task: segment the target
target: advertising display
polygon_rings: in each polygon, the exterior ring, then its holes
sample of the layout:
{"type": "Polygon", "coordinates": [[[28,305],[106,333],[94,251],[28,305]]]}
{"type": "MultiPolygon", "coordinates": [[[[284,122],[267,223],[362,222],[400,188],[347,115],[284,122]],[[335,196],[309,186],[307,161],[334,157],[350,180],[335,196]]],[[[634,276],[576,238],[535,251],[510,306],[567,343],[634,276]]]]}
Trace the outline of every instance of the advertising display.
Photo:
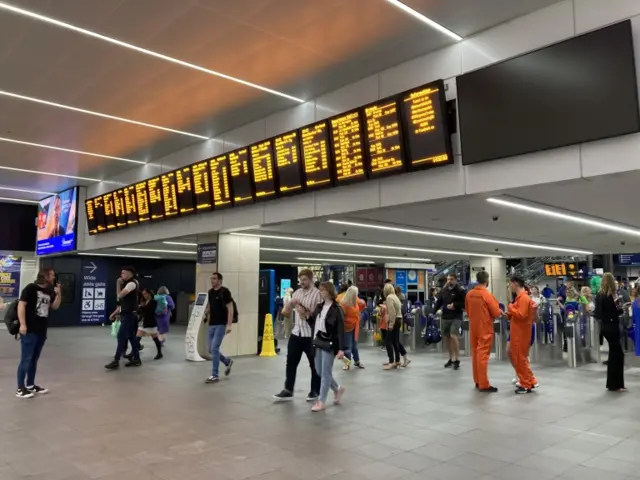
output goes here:
{"type": "Polygon", "coordinates": [[[45,255],[71,251],[75,250],[76,246],[76,227],[77,205],[78,187],[73,188],[47,198],[39,202],[38,206],[36,251],[37,255],[45,255]]]}
{"type": "Polygon", "coordinates": [[[20,276],[22,261],[22,257],[10,256],[0,256],[0,297],[6,298],[19,297],[20,276]]]}

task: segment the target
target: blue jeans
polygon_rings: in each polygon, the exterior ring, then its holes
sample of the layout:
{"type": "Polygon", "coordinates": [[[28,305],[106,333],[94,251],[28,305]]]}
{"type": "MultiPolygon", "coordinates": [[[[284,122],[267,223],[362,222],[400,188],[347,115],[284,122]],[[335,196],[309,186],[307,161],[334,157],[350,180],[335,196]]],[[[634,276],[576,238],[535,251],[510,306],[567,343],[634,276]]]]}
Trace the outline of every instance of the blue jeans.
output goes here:
{"type": "Polygon", "coordinates": [[[345,332],[344,337],[345,345],[344,350],[344,354],[347,359],[352,360],[352,354],[353,356],[353,360],[356,364],[360,362],[357,339],[355,337],[355,329],[350,332],[345,332]]]}
{"type": "Polygon", "coordinates": [[[132,359],[139,359],[139,340],[136,335],[138,325],[138,319],[136,314],[132,312],[127,313],[121,313],[120,317],[121,323],[117,338],[117,347],[115,357],[115,361],[119,361],[122,356],[126,352],[128,343],[131,343],[132,351],[131,350],[132,359]]]}
{"type": "Polygon", "coordinates": [[[37,369],[37,365],[41,352],[46,341],[46,335],[31,333],[25,335],[21,335],[20,339],[21,343],[21,358],[17,372],[17,384],[18,388],[23,388],[26,386],[33,386],[35,383],[35,378],[37,369]]]}
{"type": "Polygon", "coordinates": [[[316,347],[315,366],[316,370],[321,378],[321,382],[318,400],[325,403],[330,389],[335,392],[338,390],[339,386],[335,380],[333,379],[332,372],[335,355],[332,351],[328,352],[316,347]]]}
{"type": "Polygon", "coordinates": [[[219,377],[219,366],[220,360],[226,366],[228,366],[230,362],[229,358],[223,355],[220,350],[221,345],[226,334],[226,325],[210,325],[208,331],[209,345],[209,349],[212,356],[212,377],[219,377]]]}

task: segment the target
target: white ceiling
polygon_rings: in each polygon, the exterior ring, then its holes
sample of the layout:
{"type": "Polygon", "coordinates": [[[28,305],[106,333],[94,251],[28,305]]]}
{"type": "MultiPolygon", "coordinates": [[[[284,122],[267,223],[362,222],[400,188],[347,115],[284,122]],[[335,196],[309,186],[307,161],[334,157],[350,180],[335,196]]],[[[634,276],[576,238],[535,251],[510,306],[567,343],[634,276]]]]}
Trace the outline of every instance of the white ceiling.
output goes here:
{"type": "MultiPolygon", "coordinates": [[[[10,4],[127,42],[299,97],[308,99],[451,43],[451,39],[381,0],[9,0],[10,4]]],[[[217,135],[253,120],[294,105],[292,101],[170,63],[44,23],[0,10],[0,90],[208,136],[217,135]]],[[[100,154],[151,161],[198,140],[193,138],[11,98],[0,95],[0,136],[100,154]]],[[[407,0],[407,4],[464,37],[548,5],[557,0],[407,0]]],[[[123,172],[132,166],[124,162],[0,142],[0,166],[19,168],[101,179],[123,172]]],[[[86,185],[91,182],[0,170],[0,186],[55,192],[76,184],[86,185]]],[[[12,192],[11,197],[37,199],[43,195],[12,192]]]]}

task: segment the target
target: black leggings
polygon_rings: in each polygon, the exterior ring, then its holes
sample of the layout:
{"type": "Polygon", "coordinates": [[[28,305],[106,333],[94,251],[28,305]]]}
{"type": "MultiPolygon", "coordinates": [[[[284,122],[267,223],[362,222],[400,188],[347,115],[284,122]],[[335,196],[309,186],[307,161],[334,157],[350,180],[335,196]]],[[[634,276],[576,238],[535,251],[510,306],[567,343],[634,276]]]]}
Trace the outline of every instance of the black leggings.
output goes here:
{"type": "Polygon", "coordinates": [[[387,352],[389,359],[389,363],[400,363],[400,345],[399,340],[400,326],[400,322],[397,318],[392,330],[387,330],[386,341],[386,346],[387,352]]]}
{"type": "Polygon", "coordinates": [[[609,348],[609,355],[607,365],[607,379],[606,388],[610,390],[618,390],[624,388],[624,353],[621,346],[620,329],[618,322],[605,322],[601,324],[602,333],[608,344],[609,348]]]}
{"type": "MultiPolygon", "coordinates": [[[[386,343],[388,330],[387,329],[383,329],[381,328],[380,330],[382,342],[385,346],[386,348],[387,341],[386,343]]],[[[405,347],[398,341],[399,350],[400,356],[406,356],[407,354],[405,347]]]]}

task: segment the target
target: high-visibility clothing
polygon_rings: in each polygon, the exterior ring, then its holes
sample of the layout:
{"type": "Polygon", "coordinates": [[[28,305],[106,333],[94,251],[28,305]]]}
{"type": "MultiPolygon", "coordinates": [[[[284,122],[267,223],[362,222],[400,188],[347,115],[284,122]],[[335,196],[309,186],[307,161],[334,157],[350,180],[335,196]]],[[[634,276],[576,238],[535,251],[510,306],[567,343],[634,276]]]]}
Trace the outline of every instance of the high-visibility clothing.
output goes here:
{"type": "Polygon", "coordinates": [[[531,370],[528,358],[532,328],[535,312],[535,305],[524,289],[516,297],[513,303],[508,306],[508,314],[510,322],[510,338],[512,362],[514,366],[521,387],[527,389],[531,389],[536,382],[536,380],[531,370]]]}

